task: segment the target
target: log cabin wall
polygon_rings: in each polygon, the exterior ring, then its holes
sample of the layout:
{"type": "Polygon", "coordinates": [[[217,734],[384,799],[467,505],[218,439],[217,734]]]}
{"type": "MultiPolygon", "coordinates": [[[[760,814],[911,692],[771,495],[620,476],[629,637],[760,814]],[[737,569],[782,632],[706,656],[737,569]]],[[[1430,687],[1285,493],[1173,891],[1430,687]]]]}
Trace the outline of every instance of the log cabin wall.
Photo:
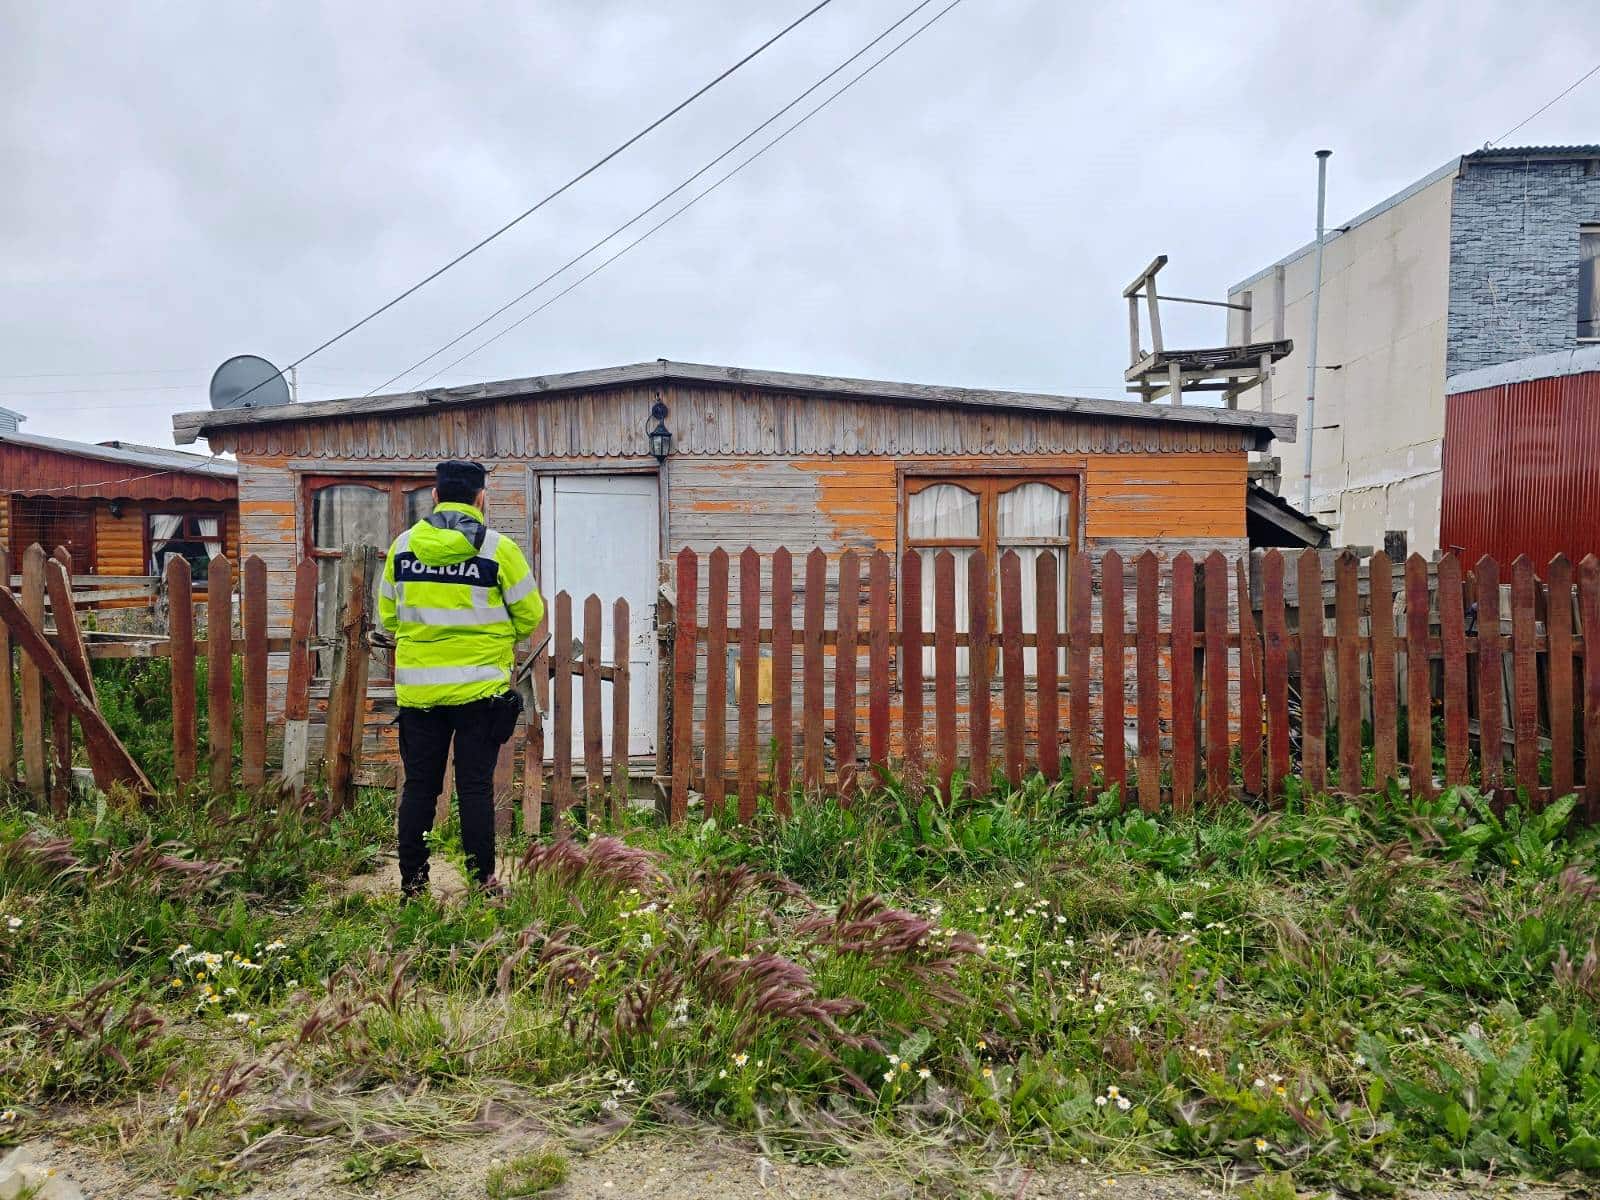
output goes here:
{"type": "MultiPolygon", "coordinates": [[[[684,545],[707,552],[720,544],[735,556],[730,584],[737,593],[737,552],[749,544],[766,555],[783,544],[799,559],[814,546],[834,557],[846,548],[894,553],[902,548],[904,480],[919,471],[1031,470],[1073,474],[1079,479],[1078,540],[1092,554],[1116,548],[1128,563],[1151,547],[1165,560],[1185,549],[1198,558],[1216,548],[1233,557],[1245,552],[1246,457],[1260,435],[1252,429],[1045,411],[911,402],[666,380],[659,382],[489,400],[476,403],[219,429],[208,436],[213,451],[234,451],[239,461],[241,551],[267,562],[272,635],[287,634],[294,569],[306,543],[305,478],[320,475],[428,477],[440,458],[476,458],[488,465],[490,523],[523,545],[539,569],[536,475],[544,471],[655,469],[645,432],[652,403],[665,401],[675,444],[663,474],[661,557],[669,561],[684,545]]],[[[366,750],[376,781],[393,762],[392,691],[374,687],[366,750]]],[[[282,712],[287,661],[275,655],[270,678],[270,711],[282,712]]],[[[795,603],[803,605],[803,579],[796,578],[795,603]]],[[[837,598],[827,597],[831,622],[837,598]]]]}

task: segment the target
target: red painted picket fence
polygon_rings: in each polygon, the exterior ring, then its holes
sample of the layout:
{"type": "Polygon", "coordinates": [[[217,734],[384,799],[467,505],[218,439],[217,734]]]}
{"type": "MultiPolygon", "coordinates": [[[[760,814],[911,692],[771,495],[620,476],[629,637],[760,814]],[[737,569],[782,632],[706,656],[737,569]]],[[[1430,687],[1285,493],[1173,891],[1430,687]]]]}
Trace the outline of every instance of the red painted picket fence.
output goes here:
{"type": "Polygon", "coordinates": [[[1037,556],[1032,611],[1024,614],[1021,559],[1011,550],[1001,556],[995,588],[981,551],[967,560],[967,618],[959,628],[955,559],[943,550],[928,573],[918,552],[903,554],[897,575],[887,553],[805,556],[797,623],[795,562],[788,550],[738,555],[738,596],[730,596],[728,552],[677,556],[669,816],[681,820],[696,789],[710,809],[722,806],[731,783],[742,819],[751,818],[764,791],[784,812],[794,791],[853,793],[866,770],[891,765],[950,788],[960,769],[984,781],[995,764],[1014,783],[1035,768],[1054,780],[1065,766],[1076,791],[1115,784],[1147,810],[1168,802],[1179,811],[1248,794],[1278,804],[1293,773],[1310,789],[1354,792],[1397,777],[1419,790],[1475,781],[1505,801],[1518,789],[1537,803],[1587,787],[1586,812],[1600,813],[1600,653],[1588,652],[1582,633],[1600,628],[1600,562],[1553,560],[1542,574],[1524,556],[1507,571],[1486,558],[1469,575],[1452,555],[1432,563],[1414,554],[1399,570],[1383,552],[1363,563],[1347,552],[1336,560],[1330,628],[1318,553],[1261,555],[1259,603],[1251,596],[1249,563],[1213,553],[1204,558],[1073,554],[1063,603],[1054,554],[1037,556]],[[1509,667],[1511,738],[1504,737],[1502,685],[1509,667]],[[1292,569],[1301,603],[1286,604],[1285,575],[1292,569]],[[1370,767],[1363,761],[1362,720],[1370,720],[1370,767]],[[770,690],[759,682],[763,657],[770,658],[770,690]],[[1329,732],[1337,735],[1337,760],[1329,762],[1329,732]],[[1442,742],[1442,771],[1434,770],[1435,741],[1442,742]],[[1540,757],[1550,753],[1548,780],[1541,777],[1540,757]]]}

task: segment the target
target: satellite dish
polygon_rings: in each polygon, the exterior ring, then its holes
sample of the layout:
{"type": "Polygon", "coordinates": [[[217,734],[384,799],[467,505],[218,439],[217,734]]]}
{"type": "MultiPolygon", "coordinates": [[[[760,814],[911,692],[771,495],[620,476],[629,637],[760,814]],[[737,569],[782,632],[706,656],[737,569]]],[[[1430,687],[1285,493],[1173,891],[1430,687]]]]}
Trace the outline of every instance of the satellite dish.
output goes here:
{"type": "Polygon", "coordinates": [[[289,388],[284,374],[266,359],[253,355],[239,355],[226,360],[216,370],[210,382],[210,405],[215,410],[226,410],[284,405],[290,402],[289,388]]]}

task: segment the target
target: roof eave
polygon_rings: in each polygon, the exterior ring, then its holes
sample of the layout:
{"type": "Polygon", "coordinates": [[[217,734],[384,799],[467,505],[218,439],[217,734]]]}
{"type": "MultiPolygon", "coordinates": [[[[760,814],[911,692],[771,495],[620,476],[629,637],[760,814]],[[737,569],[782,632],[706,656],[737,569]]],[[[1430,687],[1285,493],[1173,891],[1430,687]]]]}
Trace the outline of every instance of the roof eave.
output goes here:
{"type": "Polygon", "coordinates": [[[770,371],[659,360],[594,370],[481,383],[466,386],[257,409],[177,413],[173,418],[174,440],[185,445],[213,431],[259,425],[380,414],[665,380],[718,385],[734,384],[883,401],[1022,411],[1234,427],[1256,431],[1257,448],[1264,448],[1275,438],[1292,442],[1297,434],[1295,416],[1216,408],[1188,408],[1052,394],[985,390],[770,371]]]}

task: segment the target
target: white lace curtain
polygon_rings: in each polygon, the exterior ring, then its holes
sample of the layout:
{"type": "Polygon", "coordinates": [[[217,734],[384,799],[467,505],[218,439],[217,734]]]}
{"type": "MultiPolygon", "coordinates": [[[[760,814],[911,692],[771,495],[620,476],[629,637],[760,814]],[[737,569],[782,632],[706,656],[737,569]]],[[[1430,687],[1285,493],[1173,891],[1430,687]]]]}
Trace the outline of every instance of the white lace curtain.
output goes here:
{"type": "MultiPolygon", "coordinates": [[[[910,496],[907,511],[907,537],[910,542],[952,539],[977,539],[979,535],[979,499],[975,494],[952,484],[936,484],[910,496]]],[[[934,629],[935,609],[934,559],[944,549],[949,549],[955,561],[955,613],[957,631],[966,631],[969,626],[969,568],[973,547],[927,547],[917,551],[922,564],[921,603],[923,630],[930,632],[934,629]]],[[[923,670],[926,677],[934,670],[934,650],[928,647],[923,654],[923,670]]],[[[964,648],[957,651],[957,671],[966,672],[969,653],[964,648]]]]}
{"type": "Polygon", "coordinates": [[[1580,237],[1580,257],[1579,270],[1580,294],[1578,312],[1578,337],[1600,339],[1600,229],[1584,231],[1580,237]]]}

